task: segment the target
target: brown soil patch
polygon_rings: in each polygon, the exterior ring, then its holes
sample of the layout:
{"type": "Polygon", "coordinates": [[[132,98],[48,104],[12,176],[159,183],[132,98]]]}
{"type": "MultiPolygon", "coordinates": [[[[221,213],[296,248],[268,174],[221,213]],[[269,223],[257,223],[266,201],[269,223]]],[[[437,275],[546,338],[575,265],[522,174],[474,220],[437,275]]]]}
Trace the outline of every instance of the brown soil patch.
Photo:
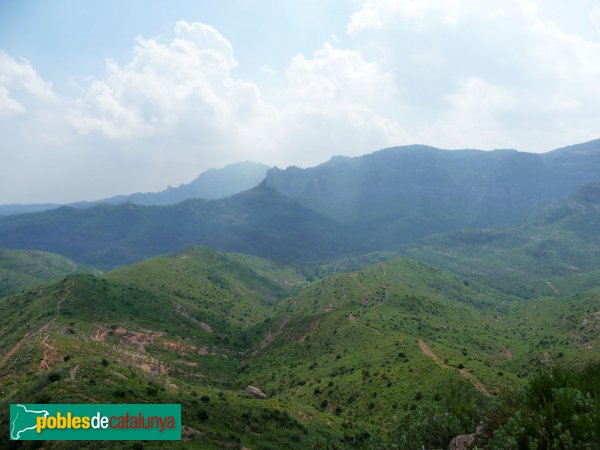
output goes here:
{"type": "Polygon", "coordinates": [[[201,433],[197,430],[192,428],[185,425],[182,425],[181,430],[181,437],[183,441],[188,441],[195,440],[201,433]]]}
{"type": "Polygon", "coordinates": [[[154,342],[159,337],[164,333],[153,333],[135,332],[129,331],[126,340],[128,343],[138,348],[140,352],[146,352],[146,346],[154,342]]]}
{"type": "Polygon", "coordinates": [[[102,326],[99,326],[99,327],[92,338],[92,340],[99,342],[104,342],[109,333],[110,330],[106,327],[102,326]]]}
{"type": "Polygon", "coordinates": [[[491,394],[485,385],[478,380],[474,375],[465,368],[459,370],[462,376],[463,376],[469,380],[479,392],[486,396],[491,396],[491,394]]]}
{"type": "MultiPolygon", "coordinates": [[[[316,320],[310,323],[307,327],[307,328],[309,331],[309,332],[314,330],[318,327],[320,323],[320,319],[316,319],[316,320]]],[[[299,343],[304,343],[304,342],[307,338],[309,335],[309,333],[305,334],[299,339],[298,340],[299,343]]]]}
{"type": "Polygon", "coordinates": [[[383,333],[378,329],[365,324],[358,321],[358,320],[351,312],[348,316],[348,320],[351,322],[356,323],[364,327],[369,329],[372,332],[378,335],[382,335],[383,333]]]}
{"type": "Polygon", "coordinates": [[[192,344],[187,344],[175,341],[165,340],[161,342],[164,348],[175,351],[181,355],[188,355],[192,354],[207,355],[210,353],[206,348],[198,347],[192,344]]]}

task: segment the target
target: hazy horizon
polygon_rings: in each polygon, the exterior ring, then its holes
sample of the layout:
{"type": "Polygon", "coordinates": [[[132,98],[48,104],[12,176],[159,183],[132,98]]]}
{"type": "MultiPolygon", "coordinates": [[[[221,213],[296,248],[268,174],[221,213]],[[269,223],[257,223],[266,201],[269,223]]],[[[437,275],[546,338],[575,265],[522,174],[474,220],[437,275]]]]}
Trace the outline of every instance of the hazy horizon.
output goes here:
{"type": "Polygon", "coordinates": [[[421,144],[444,148],[511,148],[538,153],[599,138],[596,129],[600,113],[600,5],[584,0],[568,5],[558,1],[505,0],[493,3],[458,1],[373,0],[334,2],[234,2],[226,4],[182,1],[167,5],[160,2],[61,2],[5,2],[0,5],[0,130],[4,139],[0,153],[0,203],[64,203],[138,192],[153,192],[191,181],[205,170],[247,160],[280,167],[317,165],[335,155],[356,156],[392,146],[421,144]]]}

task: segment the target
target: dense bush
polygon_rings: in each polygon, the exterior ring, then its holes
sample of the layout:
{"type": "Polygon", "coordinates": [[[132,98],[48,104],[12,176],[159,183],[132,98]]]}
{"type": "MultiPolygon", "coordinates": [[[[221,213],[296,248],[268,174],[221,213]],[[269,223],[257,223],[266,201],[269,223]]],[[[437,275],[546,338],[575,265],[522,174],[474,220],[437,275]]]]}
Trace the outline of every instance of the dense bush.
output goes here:
{"type": "Polygon", "coordinates": [[[496,430],[486,448],[509,450],[525,449],[529,450],[546,449],[600,449],[600,362],[592,362],[581,368],[561,366],[543,370],[534,375],[524,392],[510,419],[496,430]]]}

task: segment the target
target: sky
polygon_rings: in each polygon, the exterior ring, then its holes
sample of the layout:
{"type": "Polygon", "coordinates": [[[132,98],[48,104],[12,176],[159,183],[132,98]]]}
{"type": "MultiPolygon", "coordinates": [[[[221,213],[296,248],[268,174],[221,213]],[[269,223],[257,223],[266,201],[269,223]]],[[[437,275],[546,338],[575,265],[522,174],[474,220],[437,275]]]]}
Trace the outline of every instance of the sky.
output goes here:
{"type": "Polygon", "coordinates": [[[159,190],[191,181],[202,171],[237,161],[250,160],[280,167],[317,165],[335,155],[359,156],[386,147],[419,143],[448,149],[477,148],[486,150],[505,148],[542,152],[600,137],[600,0],[302,0],[161,1],[157,0],[0,0],[0,204],[93,200],[121,194],[159,190]]]}

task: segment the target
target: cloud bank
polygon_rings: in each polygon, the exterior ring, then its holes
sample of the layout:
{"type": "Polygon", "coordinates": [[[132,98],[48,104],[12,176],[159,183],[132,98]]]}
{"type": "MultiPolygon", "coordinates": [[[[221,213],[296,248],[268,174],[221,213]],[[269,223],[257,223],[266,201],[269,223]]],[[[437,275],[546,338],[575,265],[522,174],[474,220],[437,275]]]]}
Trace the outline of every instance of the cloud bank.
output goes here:
{"type": "MultiPolygon", "coordinates": [[[[595,39],[567,31],[546,17],[535,2],[508,0],[490,3],[463,0],[366,0],[349,19],[344,40],[333,38],[309,54],[291,55],[288,67],[263,69],[267,79],[277,78],[277,101],[266,100],[266,82],[240,78],[233,45],[216,29],[207,24],[179,21],[169,35],[158,38],[138,37],[128,61],[121,65],[107,59],[104,75],[78,82],[73,94],[58,93],[25,59],[0,51],[0,130],[4,140],[0,154],[0,202],[74,201],[142,190],[156,190],[193,179],[201,170],[247,159],[278,165],[313,165],[336,154],[357,155],[395,144],[423,143],[449,148],[518,148],[535,152],[597,137],[600,99],[600,31],[595,39]]],[[[585,12],[591,28],[599,23],[597,6],[585,12]]]]}

